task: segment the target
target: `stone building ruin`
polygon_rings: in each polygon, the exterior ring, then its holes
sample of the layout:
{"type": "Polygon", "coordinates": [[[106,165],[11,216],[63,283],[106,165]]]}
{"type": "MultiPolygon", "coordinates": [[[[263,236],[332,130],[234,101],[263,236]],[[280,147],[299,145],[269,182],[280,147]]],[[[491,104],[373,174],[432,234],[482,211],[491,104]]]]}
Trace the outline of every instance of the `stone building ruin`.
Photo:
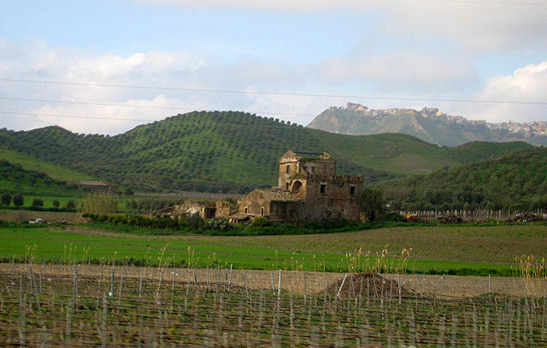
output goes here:
{"type": "Polygon", "coordinates": [[[273,222],[325,221],[330,219],[356,221],[361,218],[359,198],[363,187],[363,177],[352,175],[336,175],[336,159],[326,152],[321,153],[299,152],[289,150],[279,160],[278,186],[267,189],[257,189],[240,198],[236,204],[225,200],[221,200],[214,202],[199,202],[191,199],[181,205],[173,206],[157,212],[153,215],[169,215],[173,217],[196,214],[205,219],[224,217],[235,223],[250,221],[257,217],[262,216],[273,222]]]}
{"type": "MultiPolygon", "coordinates": [[[[273,188],[255,190],[238,200],[238,217],[249,216],[253,217],[263,216],[273,222],[322,221],[330,219],[342,219],[350,221],[360,220],[360,210],[359,197],[362,191],[364,177],[351,175],[336,175],[336,159],[326,152],[320,153],[298,152],[290,150],[280,158],[279,167],[278,186],[273,188]]],[[[235,222],[239,221],[233,216],[229,216],[235,222]]]]}

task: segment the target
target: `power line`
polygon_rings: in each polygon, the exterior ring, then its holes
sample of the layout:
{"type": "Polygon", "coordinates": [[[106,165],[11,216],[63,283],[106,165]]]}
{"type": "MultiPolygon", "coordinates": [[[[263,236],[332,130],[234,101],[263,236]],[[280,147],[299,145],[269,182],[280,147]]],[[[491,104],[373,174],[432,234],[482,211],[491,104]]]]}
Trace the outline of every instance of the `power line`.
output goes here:
{"type": "MultiPolygon", "coordinates": [[[[157,109],[168,110],[180,110],[193,111],[197,108],[175,107],[169,107],[146,105],[128,104],[106,103],[102,103],[79,101],[69,101],[46,99],[26,98],[4,97],[0,97],[0,100],[23,101],[41,102],[50,103],[68,104],[85,105],[99,106],[118,107],[141,108],[157,109]]],[[[288,113],[272,112],[253,111],[252,113],[273,115],[290,116],[313,117],[318,116],[314,114],[288,113]]]]}
{"type": "Polygon", "coordinates": [[[105,117],[96,117],[76,115],[68,115],[52,114],[30,113],[22,112],[4,111],[0,111],[0,114],[9,114],[29,116],[42,117],[68,118],[92,119],[105,120],[116,120],[127,121],[144,122],[159,121],[152,119],[133,119],[127,118],[105,117]]]}
{"type": "MultiPolygon", "coordinates": [[[[166,119],[159,120],[157,119],[136,119],[130,118],[108,117],[103,117],[99,116],[97,117],[93,116],[75,115],[70,115],[52,114],[32,113],[26,112],[4,111],[0,111],[0,114],[9,114],[27,116],[41,117],[64,118],[90,119],[103,120],[117,120],[122,121],[145,122],[158,122],[166,119]]],[[[249,127],[245,125],[241,125],[233,124],[229,126],[238,127],[236,126],[243,127],[249,127]]],[[[261,126],[262,128],[267,127],[273,128],[275,126],[261,126]]],[[[289,125],[297,125],[297,123],[292,123],[289,125]]]]}
{"type": "Polygon", "coordinates": [[[131,85],[108,84],[90,83],[86,83],[59,81],[29,80],[15,79],[0,79],[0,81],[9,82],[47,84],[98,87],[119,88],[154,90],[162,90],[190,92],[209,93],[239,94],[285,96],[310,97],[336,98],[353,99],[393,100],[418,101],[452,102],[461,103],[474,103],[497,104],[535,105],[547,105],[547,102],[512,101],[492,100],[462,99],[426,98],[391,96],[374,96],[352,95],[321,94],[319,93],[299,93],[277,92],[254,91],[232,90],[205,89],[176,87],[153,86],[131,85]]]}

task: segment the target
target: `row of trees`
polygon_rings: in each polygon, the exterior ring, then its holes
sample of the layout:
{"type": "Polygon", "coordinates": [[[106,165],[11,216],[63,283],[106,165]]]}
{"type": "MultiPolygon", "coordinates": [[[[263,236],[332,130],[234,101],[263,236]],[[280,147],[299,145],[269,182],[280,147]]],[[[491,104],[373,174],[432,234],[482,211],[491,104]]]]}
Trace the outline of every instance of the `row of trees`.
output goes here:
{"type": "Polygon", "coordinates": [[[8,206],[13,202],[14,207],[19,207],[23,206],[24,202],[24,198],[21,194],[16,194],[12,196],[10,193],[5,192],[0,195],[0,201],[3,207],[4,206],[8,206]]]}
{"type": "MultiPolygon", "coordinates": [[[[12,203],[15,208],[20,208],[24,205],[25,201],[24,196],[20,194],[16,194],[12,195],[11,193],[5,192],[0,195],[0,203],[2,206],[9,207],[12,203]]],[[[73,200],[68,200],[64,208],[61,208],[61,203],[57,200],[52,201],[52,208],[57,209],[63,209],[69,211],[76,211],[76,202],[73,200]]],[[[32,209],[40,209],[44,208],[44,203],[43,199],[39,198],[34,198],[30,207],[32,209]]]]}

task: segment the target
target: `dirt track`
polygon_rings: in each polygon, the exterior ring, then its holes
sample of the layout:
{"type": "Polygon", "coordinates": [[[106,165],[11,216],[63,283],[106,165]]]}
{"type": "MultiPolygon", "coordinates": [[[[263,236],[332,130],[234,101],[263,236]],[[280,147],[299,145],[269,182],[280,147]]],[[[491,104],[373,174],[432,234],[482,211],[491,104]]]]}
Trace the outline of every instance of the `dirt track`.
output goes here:
{"type": "Polygon", "coordinates": [[[81,213],[69,212],[58,212],[38,211],[16,210],[2,210],[0,213],[0,220],[15,222],[27,222],[31,220],[35,220],[38,218],[53,222],[58,222],[62,220],[66,221],[68,223],[76,223],[85,222],[85,219],[83,218],[81,213]]]}
{"type": "MultiPolygon", "coordinates": [[[[80,276],[97,277],[101,275],[105,278],[111,277],[113,269],[116,277],[133,278],[143,278],[154,281],[162,280],[189,283],[212,284],[219,282],[254,289],[264,289],[277,290],[280,284],[282,290],[300,294],[315,294],[320,293],[333,284],[339,282],[344,278],[344,274],[338,273],[287,271],[240,270],[218,269],[201,269],[142,267],[128,266],[124,267],[120,266],[78,265],[76,270],[80,276]]],[[[547,279],[527,280],[523,278],[511,277],[495,277],[453,276],[390,274],[386,274],[382,277],[394,280],[402,286],[405,290],[428,296],[449,298],[472,297],[490,293],[504,294],[514,296],[531,296],[542,297],[547,295],[547,279]]],[[[42,274],[54,282],[55,277],[72,275],[74,271],[73,265],[32,265],[32,272],[36,274],[42,274]]],[[[4,274],[13,273],[29,274],[29,265],[21,264],[1,263],[0,272],[4,274]]]]}

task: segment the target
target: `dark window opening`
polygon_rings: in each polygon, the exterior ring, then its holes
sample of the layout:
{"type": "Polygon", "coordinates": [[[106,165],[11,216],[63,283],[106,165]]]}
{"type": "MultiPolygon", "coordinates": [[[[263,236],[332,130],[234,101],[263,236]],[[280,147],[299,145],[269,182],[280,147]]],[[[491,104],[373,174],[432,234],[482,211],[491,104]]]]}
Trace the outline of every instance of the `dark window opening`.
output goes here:
{"type": "Polygon", "coordinates": [[[244,211],[246,212],[244,213],[248,213],[248,207],[245,207],[244,211]]]}
{"type": "Polygon", "coordinates": [[[356,187],[354,186],[350,186],[350,195],[355,195],[355,191],[356,187]]]}
{"type": "Polygon", "coordinates": [[[261,214],[263,217],[264,213],[264,209],[265,208],[261,207],[261,214]]]}
{"type": "Polygon", "coordinates": [[[326,193],[326,184],[320,184],[320,193],[322,193],[322,194],[326,193]]]}
{"type": "Polygon", "coordinates": [[[289,174],[290,172],[290,165],[287,165],[286,168],[286,173],[289,174]]]}
{"type": "Polygon", "coordinates": [[[286,190],[288,191],[290,186],[289,183],[286,183],[286,190]]]}
{"type": "Polygon", "coordinates": [[[215,217],[216,208],[206,208],[205,211],[205,219],[210,219],[215,217]]]}
{"type": "Polygon", "coordinates": [[[292,192],[293,193],[299,193],[300,190],[302,186],[302,183],[299,181],[297,181],[293,183],[292,192]]]}

